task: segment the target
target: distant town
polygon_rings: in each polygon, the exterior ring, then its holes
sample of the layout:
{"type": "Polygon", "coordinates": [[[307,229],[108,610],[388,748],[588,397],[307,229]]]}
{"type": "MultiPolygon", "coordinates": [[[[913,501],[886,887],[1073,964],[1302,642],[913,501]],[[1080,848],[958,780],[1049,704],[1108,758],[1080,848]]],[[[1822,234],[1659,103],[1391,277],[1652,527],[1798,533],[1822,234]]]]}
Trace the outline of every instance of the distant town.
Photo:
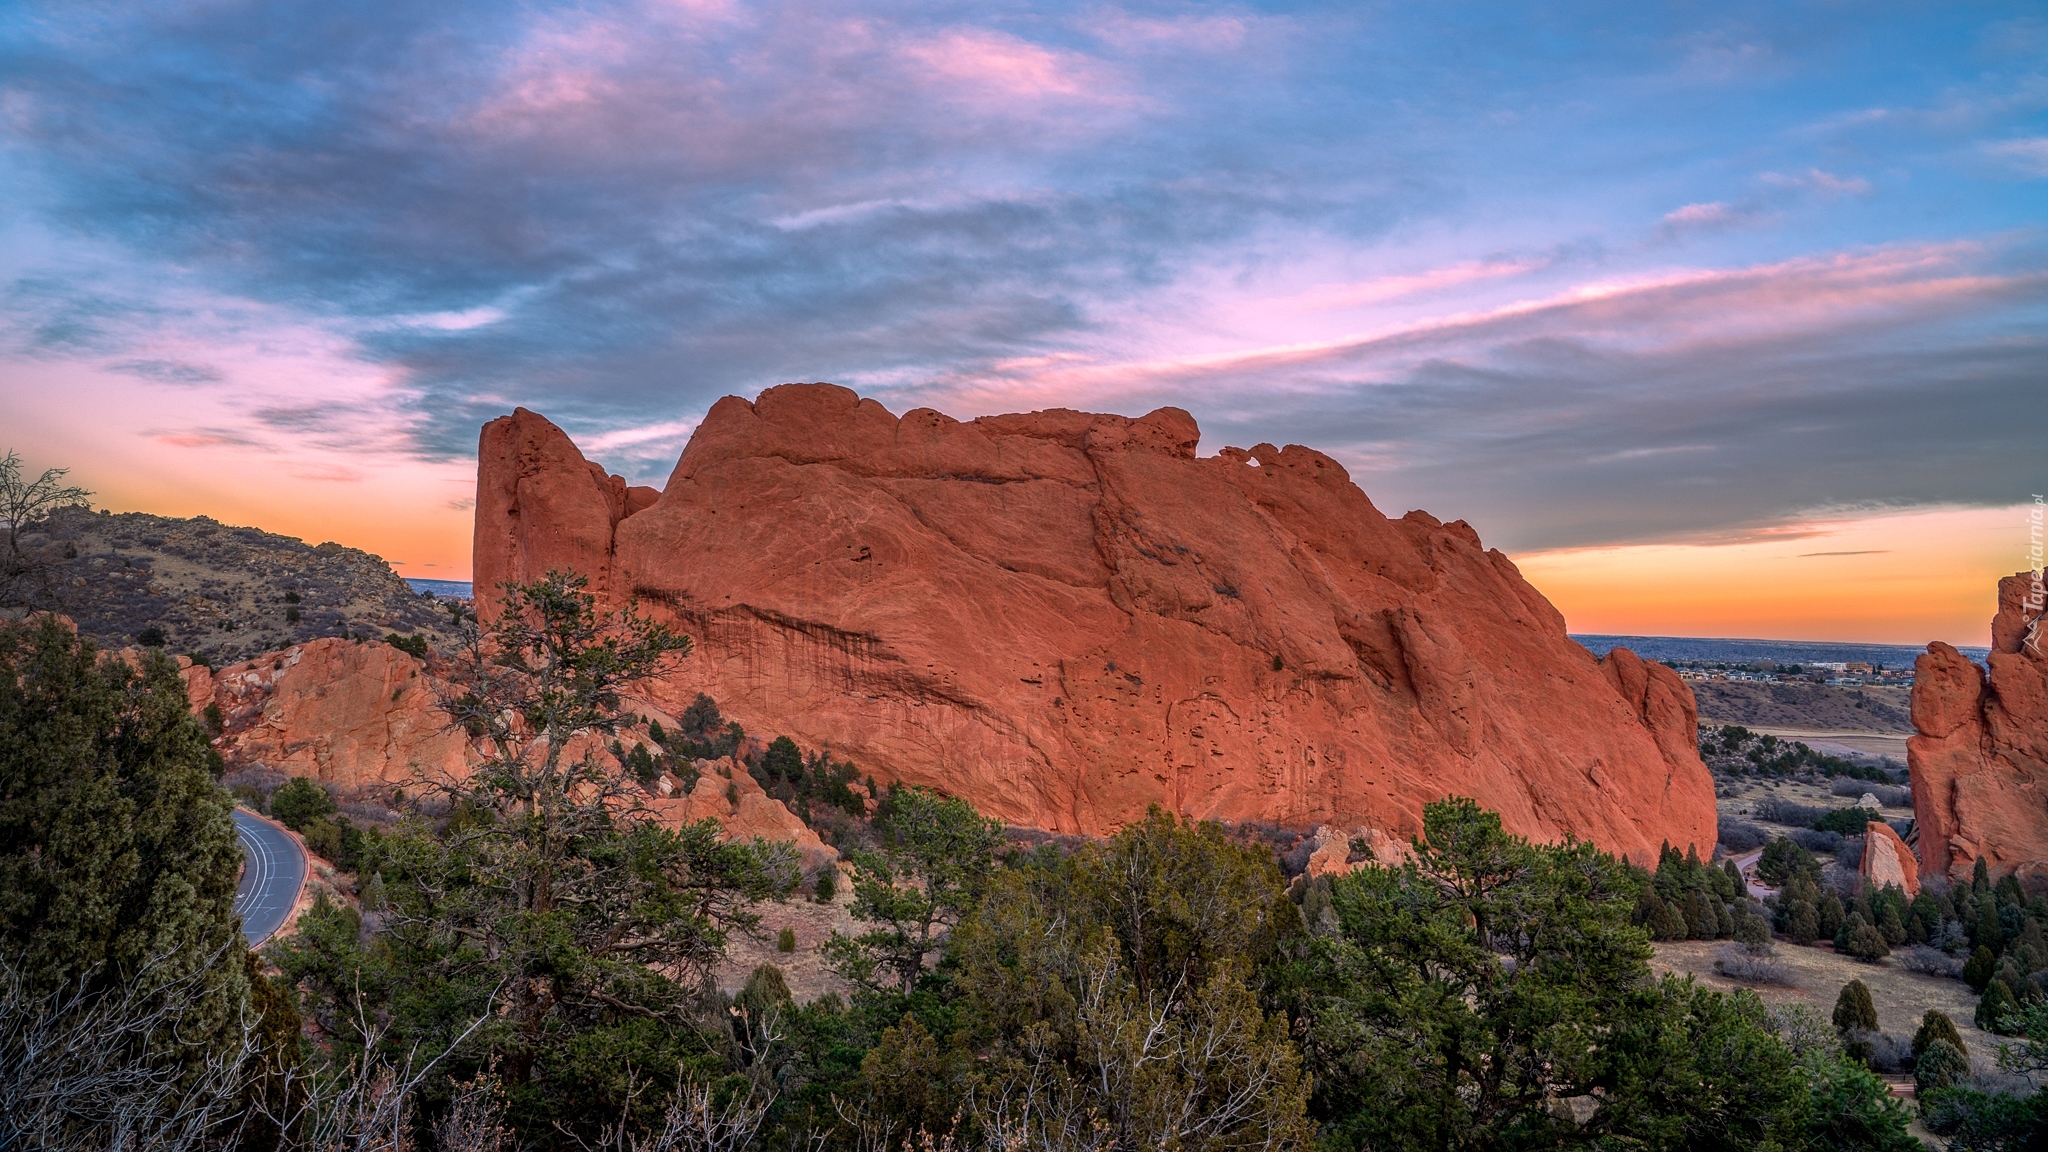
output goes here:
{"type": "Polygon", "coordinates": [[[1683,679],[1694,681],[1731,681],[1821,684],[1846,687],[1880,686],[1911,687],[1915,674],[1910,666],[1888,667],[1884,664],[1860,661],[1777,664],[1769,662],[1732,663],[1705,661],[1668,661],[1663,661],[1683,679]]]}

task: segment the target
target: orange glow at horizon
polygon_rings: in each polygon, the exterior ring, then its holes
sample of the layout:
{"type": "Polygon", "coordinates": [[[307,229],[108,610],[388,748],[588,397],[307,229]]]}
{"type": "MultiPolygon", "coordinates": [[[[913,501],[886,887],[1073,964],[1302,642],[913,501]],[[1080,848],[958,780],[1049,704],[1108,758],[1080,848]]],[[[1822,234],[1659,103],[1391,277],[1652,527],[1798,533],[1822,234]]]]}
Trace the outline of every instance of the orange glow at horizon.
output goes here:
{"type": "Polygon", "coordinates": [[[1733,544],[1659,544],[1537,552],[1514,557],[1523,574],[1563,612],[1573,633],[1838,641],[1919,645],[1935,640],[1970,646],[1987,645],[1999,578],[2027,567],[2029,504],[2002,508],[1947,508],[1811,522],[1799,534],[1733,544]]]}

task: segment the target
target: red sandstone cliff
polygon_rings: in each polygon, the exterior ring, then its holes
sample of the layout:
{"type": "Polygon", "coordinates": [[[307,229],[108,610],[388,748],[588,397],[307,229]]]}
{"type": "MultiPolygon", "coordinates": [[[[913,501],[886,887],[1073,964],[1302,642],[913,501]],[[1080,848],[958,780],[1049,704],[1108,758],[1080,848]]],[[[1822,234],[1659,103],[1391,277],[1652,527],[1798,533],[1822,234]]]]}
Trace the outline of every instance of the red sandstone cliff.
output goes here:
{"type": "Polygon", "coordinates": [[[1416,831],[1423,802],[1457,792],[1502,812],[1512,830],[1547,840],[1573,835],[1645,861],[1665,841],[1707,849],[1716,838],[1712,781],[1695,753],[1692,693],[1670,671],[1618,651],[1604,666],[1565,636],[1563,617],[1465,523],[1382,516],[1333,459],[1305,447],[1233,449],[1199,460],[1194,419],[1170,407],[1138,419],[1059,410],[958,422],[926,408],[899,417],[841,387],[792,384],[714,405],[656,500],[585,461],[559,429],[528,410],[489,423],[481,434],[475,560],[480,607],[489,615],[492,585],[562,567],[590,575],[597,589],[674,619],[697,639],[697,651],[659,694],[672,711],[703,690],[752,731],[782,733],[850,757],[879,778],[933,785],[1011,823],[1090,834],[1110,831],[1156,803],[1196,817],[1416,831]]]}
{"type": "Polygon", "coordinates": [[[1982,857],[1994,876],[2014,871],[2032,885],[2048,885],[2048,658],[2035,628],[2042,614],[2031,571],[2000,580],[1998,610],[1993,622],[1989,675],[1951,646],[1937,641],[1917,661],[1911,713],[1917,733],[1907,741],[1922,873],[1965,880],[1982,857]]]}

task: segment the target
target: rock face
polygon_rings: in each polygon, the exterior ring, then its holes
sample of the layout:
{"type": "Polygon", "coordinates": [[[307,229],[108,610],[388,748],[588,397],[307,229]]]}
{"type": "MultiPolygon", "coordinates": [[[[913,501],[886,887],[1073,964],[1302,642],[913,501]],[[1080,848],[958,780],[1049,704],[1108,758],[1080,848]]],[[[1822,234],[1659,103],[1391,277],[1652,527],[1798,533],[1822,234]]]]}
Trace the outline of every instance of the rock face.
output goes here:
{"type": "Polygon", "coordinates": [[[1890,826],[1882,822],[1874,822],[1867,826],[1860,872],[1866,886],[1872,889],[1893,885],[1902,888],[1908,897],[1917,896],[1920,890],[1919,871],[1911,850],[1890,826]]]}
{"type": "Polygon", "coordinates": [[[743,840],[755,838],[794,842],[804,869],[809,873],[838,858],[838,851],[824,844],[814,831],[780,801],[768,795],[745,767],[728,758],[716,761],[700,760],[693,764],[699,775],[689,790],[646,800],[646,805],[668,826],[676,827],[710,818],[718,820],[727,839],[743,840]]]}
{"type": "Polygon", "coordinates": [[[1917,734],[1907,740],[1922,873],[1966,880],[1981,858],[1994,876],[2013,872],[2032,888],[2048,887],[2048,659],[2036,628],[2043,612],[2031,571],[2001,579],[1998,610],[1993,622],[1989,675],[1947,643],[1934,643],[1917,659],[1911,711],[1917,734]]]}
{"type": "Polygon", "coordinates": [[[376,785],[408,786],[422,773],[433,778],[459,778],[468,772],[466,740],[447,725],[422,662],[388,644],[323,638],[207,675],[202,667],[186,671],[196,710],[205,708],[200,686],[206,681],[226,723],[226,752],[234,765],[260,765],[292,775],[310,777],[348,792],[376,785]]]}
{"type": "Polygon", "coordinates": [[[673,711],[703,690],[753,732],[782,733],[853,759],[879,779],[932,785],[1012,824],[1083,834],[1108,833],[1157,803],[1187,816],[1415,833],[1425,801],[1460,793],[1502,812],[1512,830],[1547,841],[1571,835],[1647,861],[1663,842],[1710,849],[1716,824],[1711,782],[1695,751],[1692,695],[1671,671],[1620,651],[1603,664],[1566,637],[1562,616],[1465,523],[1381,515],[1334,460],[1309,448],[1261,445],[1197,459],[1194,419],[1174,408],[1136,419],[1059,410],[958,422],[926,408],[899,417],[845,389],[823,384],[771,388],[752,403],[729,396],[710,409],[657,500],[637,495],[586,461],[554,426],[526,410],[486,425],[480,443],[476,563],[479,585],[562,567],[584,572],[614,603],[632,598],[693,634],[698,650],[658,693],[673,711]]]}
{"type": "MultiPolygon", "coordinates": [[[[425,663],[389,644],[320,639],[215,672],[179,658],[194,712],[218,704],[226,730],[216,742],[232,769],[260,767],[317,780],[347,795],[364,789],[411,788],[418,780],[462,779],[473,765],[468,741],[448,724],[436,701],[437,682],[425,663]]],[[[730,760],[696,762],[699,777],[689,792],[678,792],[670,781],[642,802],[669,827],[716,817],[728,839],[793,840],[807,872],[837,859],[837,854],[780,801],[766,794],[745,768],[730,760]]],[[[571,758],[590,753],[615,763],[601,741],[589,736],[568,744],[571,758]]],[[[639,744],[652,742],[645,730],[625,733],[639,744]]]]}

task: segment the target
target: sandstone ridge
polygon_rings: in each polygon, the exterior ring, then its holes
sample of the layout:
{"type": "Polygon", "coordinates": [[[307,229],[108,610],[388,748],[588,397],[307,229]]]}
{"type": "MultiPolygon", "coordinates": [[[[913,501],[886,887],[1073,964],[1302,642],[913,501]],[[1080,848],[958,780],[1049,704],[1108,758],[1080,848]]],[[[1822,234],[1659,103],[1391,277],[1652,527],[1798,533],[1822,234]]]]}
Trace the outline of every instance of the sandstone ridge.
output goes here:
{"type": "Polygon", "coordinates": [[[1663,842],[1710,849],[1716,834],[1711,779],[1695,753],[1693,696],[1671,671],[1618,650],[1603,664],[1566,637],[1562,616],[1465,523],[1381,515],[1335,460],[1310,448],[1264,444],[1197,459],[1198,426],[1172,407],[1136,419],[1059,410],[958,421],[926,408],[898,416],[842,387],[809,383],[714,404],[659,494],[604,474],[546,419],[525,409],[485,425],[480,441],[475,563],[480,611],[491,612],[493,585],[559,568],[583,573],[610,603],[633,599],[693,634],[698,649],[657,696],[673,711],[704,691],[753,732],[780,732],[853,759],[880,779],[932,785],[1012,824],[1083,834],[1106,834],[1156,803],[1191,817],[1414,833],[1425,801],[1460,793],[1502,812],[1512,830],[1547,841],[1572,836],[1648,861],[1663,842]]]}
{"type": "Polygon", "coordinates": [[[1948,644],[1935,642],[1917,660],[1911,712],[1917,734],[1907,740],[1921,873],[1966,881],[1980,858],[1995,877],[2011,872],[2036,891],[2048,887],[2048,662],[2037,629],[2043,608],[2032,571],[2001,578],[1987,672],[1948,644]]]}

